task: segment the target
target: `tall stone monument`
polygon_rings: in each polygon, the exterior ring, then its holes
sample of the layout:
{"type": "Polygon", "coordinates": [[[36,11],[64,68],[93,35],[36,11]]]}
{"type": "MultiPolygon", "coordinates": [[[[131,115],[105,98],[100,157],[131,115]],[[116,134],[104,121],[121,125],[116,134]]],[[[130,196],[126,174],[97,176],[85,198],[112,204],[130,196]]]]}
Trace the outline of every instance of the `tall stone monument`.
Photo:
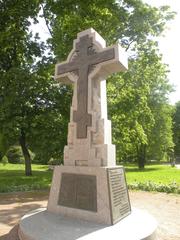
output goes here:
{"type": "Polygon", "coordinates": [[[77,239],[86,240],[108,239],[138,240],[142,239],[150,240],[154,239],[154,234],[157,225],[155,220],[149,215],[141,211],[131,210],[130,204],[123,167],[116,165],[115,147],[112,143],[111,134],[111,122],[107,118],[106,78],[113,73],[119,72],[127,70],[127,57],[121,47],[117,44],[111,47],[107,47],[103,38],[94,29],[89,29],[79,33],[74,41],[73,48],[68,57],[67,61],[56,65],[55,75],[55,79],[66,84],[73,84],[74,91],[70,113],[70,121],[68,127],[68,137],[67,145],[64,149],[64,165],[56,166],[54,170],[53,177],[47,209],[36,210],[24,216],[21,220],[19,226],[19,236],[20,240],[73,240],[77,239]]]}
{"type": "Polygon", "coordinates": [[[68,56],[67,61],[56,65],[55,75],[55,79],[61,82],[74,84],[74,93],[72,103],[70,118],[70,122],[68,126],[68,144],[64,149],[64,166],[55,167],[53,179],[48,206],[48,211],[55,213],[59,213],[65,216],[83,219],[101,223],[112,224],[129,214],[131,210],[129,200],[123,168],[116,166],[116,160],[115,147],[112,143],[111,130],[111,122],[107,118],[106,77],[113,73],[127,70],[127,58],[123,50],[118,44],[111,47],[107,47],[103,38],[94,29],[89,29],[78,34],[72,50],[68,56]]]}

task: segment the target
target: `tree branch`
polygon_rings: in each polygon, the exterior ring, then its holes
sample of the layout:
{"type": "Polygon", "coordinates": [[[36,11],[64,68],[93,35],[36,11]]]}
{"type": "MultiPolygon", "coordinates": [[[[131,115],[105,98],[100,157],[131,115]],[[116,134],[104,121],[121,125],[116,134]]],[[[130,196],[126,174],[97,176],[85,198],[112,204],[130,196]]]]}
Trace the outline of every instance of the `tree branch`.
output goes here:
{"type": "Polygon", "coordinates": [[[52,38],[53,34],[48,23],[48,20],[46,16],[45,10],[43,4],[41,4],[42,9],[43,13],[44,21],[45,19],[46,26],[52,38]]]}
{"type": "Polygon", "coordinates": [[[126,50],[127,52],[130,46],[134,41],[133,39],[128,45],[126,48],[126,50]]]}

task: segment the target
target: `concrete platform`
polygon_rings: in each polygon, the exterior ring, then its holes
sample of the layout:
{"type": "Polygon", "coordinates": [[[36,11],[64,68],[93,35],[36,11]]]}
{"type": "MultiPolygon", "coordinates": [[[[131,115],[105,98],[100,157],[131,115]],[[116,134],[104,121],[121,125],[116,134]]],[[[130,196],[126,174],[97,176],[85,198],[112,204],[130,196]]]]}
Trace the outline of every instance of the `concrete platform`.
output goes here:
{"type": "Polygon", "coordinates": [[[149,214],[145,211],[134,209],[131,214],[113,226],[97,224],[91,222],[74,219],[65,218],[60,215],[56,215],[48,212],[43,208],[41,208],[29,213],[22,218],[19,225],[19,236],[20,240],[97,240],[101,239],[106,240],[152,240],[156,239],[156,235],[157,223],[155,219],[149,214]]]}

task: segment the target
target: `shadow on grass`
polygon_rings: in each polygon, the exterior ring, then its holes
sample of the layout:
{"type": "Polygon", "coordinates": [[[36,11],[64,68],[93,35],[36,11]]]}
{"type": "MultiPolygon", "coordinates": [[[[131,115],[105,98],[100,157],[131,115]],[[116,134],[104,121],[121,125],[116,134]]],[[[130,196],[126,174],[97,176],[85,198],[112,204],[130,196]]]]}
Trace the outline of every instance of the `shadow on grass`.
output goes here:
{"type": "MultiPolygon", "coordinates": [[[[15,173],[15,175],[20,174],[25,175],[25,169],[17,169],[19,170],[15,169],[7,169],[9,170],[4,169],[0,169],[0,173],[4,174],[8,174],[8,172],[11,174],[15,173]]],[[[47,173],[51,174],[52,171],[47,169],[48,170],[32,170],[32,174],[42,174],[47,173]]]]}
{"type": "Polygon", "coordinates": [[[128,172],[145,172],[158,171],[161,169],[159,168],[152,168],[154,167],[150,168],[141,169],[135,168],[137,167],[131,168],[125,167],[125,171],[128,172]]]}

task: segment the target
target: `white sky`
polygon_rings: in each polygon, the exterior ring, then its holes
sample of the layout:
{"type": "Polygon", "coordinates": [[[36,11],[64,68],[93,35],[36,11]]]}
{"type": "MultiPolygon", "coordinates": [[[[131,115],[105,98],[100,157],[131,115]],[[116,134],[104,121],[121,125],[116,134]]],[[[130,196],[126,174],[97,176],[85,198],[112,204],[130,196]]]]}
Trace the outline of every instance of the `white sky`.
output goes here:
{"type": "Polygon", "coordinates": [[[180,79],[179,75],[180,69],[180,63],[179,59],[180,51],[180,0],[142,0],[145,2],[156,7],[164,5],[169,5],[173,11],[177,12],[175,19],[168,24],[168,28],[165,33],[164,37],[159,38],[159,46],[160,50],[163,55],[163,61],[169,65],[169,71],[170,69],[169,77],[170,83],[174,85],[175,92],[171,93],[169,98],[170,102],[170,103],[174,104],[175,102],[180,101],[180,79]]]}
{"type": "MultiPolygon", "coordinates": [[[[179,74],[180,66],[180,62],[178,58],[180,53],[180,0],[142,0],[145,2],[151,5],[158,7],[164,5],[169,5],[173,11],[177,12],[175,19],[170,22],[169,21],[168,27],[165,33],[165,36],[159,38],[159,47],[161,52],[163,56],[163,62],[169,65],[169,71],[170,69],[169,78],[170,83],[174,85],[175,92],[171,93],[169,97],[170,103],[174,104],[175,102],[180,101],[180,79],[179,74]]],[[[44,41],[50,36],[43,19],[41,19],[40,23],[36,25],[35,25],[30,29],[34,32],[39,32],[39,33],[41,37],[44,41]]]]}

